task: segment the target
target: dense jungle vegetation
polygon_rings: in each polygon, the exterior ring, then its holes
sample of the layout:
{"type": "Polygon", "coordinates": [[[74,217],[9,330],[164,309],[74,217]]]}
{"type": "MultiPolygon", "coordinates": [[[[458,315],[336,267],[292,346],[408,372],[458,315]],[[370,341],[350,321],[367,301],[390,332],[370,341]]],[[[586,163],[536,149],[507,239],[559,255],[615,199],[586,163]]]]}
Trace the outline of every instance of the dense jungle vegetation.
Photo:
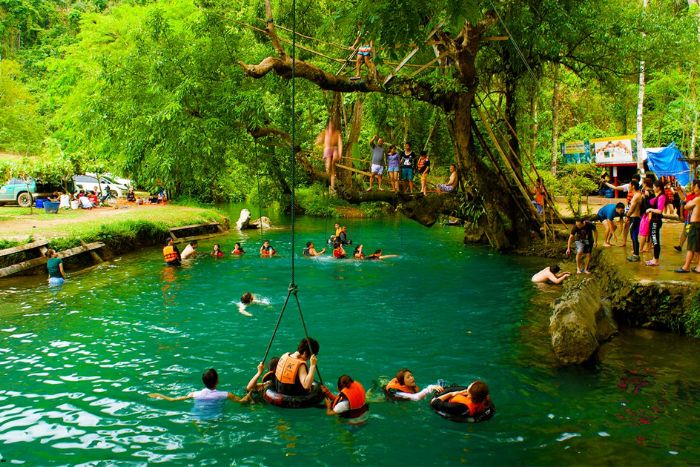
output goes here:
{"type": "MultiPolygon", "coordinates": [[[[563,163],[555,157],[560,142],[636,132],[640,61],[645,66],[644,139],[647,146],[662,146],[674,141],[686,155],[697,151],[697,84],[700,33],[698,0],[594,0],[583,2],[548,0],[369,1],[301,0],[297,1],[298,58],[335,76],[350,53],[359,20],[376,45],[376,66],[382,79],[417,45],[420,50],[389,85],[343,93],[345,135],[357,160],[369,156],[368,141],[375,133],[398,145],[409,139],[417,150],[426,146],[432,155],[435,178],[443,178],[450,162],[460,158],[467,182],[485,193],[490,163],[478,164],[484,148],[468,135],[457,139],[461,107],[483,102],[504,136],[510,124],[520,137],[506,136],[528,171],[527,152],[539,168],[550,171],[563,163]],[[454,47],[445,62],[434,60],[436,49],[454,47]],[[436,29],[440,33],[427,45],[426,36],[436,29]],[[357,119],[355,135],[350,135],[352,119],[357,119]],[[473,54],[473,64],[464,64],[468,54],[473,54]]],[[[173,194],[205,201],[241,200],[256,193],[258,179],[266,202],[280,198],[289,191],[290,81],[282,70],[256,79],[247,75],[242,64],[258,65],[266,57],[279,55],[266,32],[264,1],[213,0],[0,0],[0,151],[15,155],[0,160],[0,170],[6,176],[23,173],[57,179],[85,171],[111,171],[131,178],[145,189],[163,183],[173,194]]],[[[327,121],[335,87],[304,79],[297,79],[297,153],[311,154],[311,166],[322,172],[321,149],[313,143],[327,121]]],[[[291,50],[291,1],[272,1],[277,34],[288,54],[291,50]]],[[[467,110],[465,125],[479,125],[476,114],[467,110]]],[[[352,62],[339,76],[354,74],[352,62]]],[[[310,184],[309,172],[302,172],[302,184],[310,184]]]]}

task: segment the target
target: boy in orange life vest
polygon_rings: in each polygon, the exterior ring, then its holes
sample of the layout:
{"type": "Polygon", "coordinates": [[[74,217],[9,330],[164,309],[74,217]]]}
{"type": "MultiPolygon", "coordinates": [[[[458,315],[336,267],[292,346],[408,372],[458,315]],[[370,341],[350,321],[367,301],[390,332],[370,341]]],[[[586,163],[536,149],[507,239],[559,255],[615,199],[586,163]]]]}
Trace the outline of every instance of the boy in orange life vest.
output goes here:
{"type": "Polygon", "coordinates": [[[286,353],[281,356],[275,372],[275,376],[276,392],[287,395],[303,395],[309,393],[312,388],[317,362],[316,356],[320,347],[318,342],[312,338],[303,338],[299,344],[296,352],[292,353],[286,353]],[[309,363],[307,367],[307,360],[309,363]]]}
{"type": "Polygon", "coordinates": [[[366,393],[363,386],[359,382],[355,381],[348,375],[342,375],[338,380],[337,386],[340,393],[336,396],[323,385],[322,389],[326,397],[327,415],[338,415],[344,418],[358,418],[367,412],[369,408],[366,402],[366,393]]]}
{"type": "Polygon", "coordinates": [[[474,381],[466,390],[450,392],[439,396],[431,401],[431,406],[436,409],[452,415],[465,416],[474,417],[484,412],[491,404],[488,387],[483,381],[474,381]]]}

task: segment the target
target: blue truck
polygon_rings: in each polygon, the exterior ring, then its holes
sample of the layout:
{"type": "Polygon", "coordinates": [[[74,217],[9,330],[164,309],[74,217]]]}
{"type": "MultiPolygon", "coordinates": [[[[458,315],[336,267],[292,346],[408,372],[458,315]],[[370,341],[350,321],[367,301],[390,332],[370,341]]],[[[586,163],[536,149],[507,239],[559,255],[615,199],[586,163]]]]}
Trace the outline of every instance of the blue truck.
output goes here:
{"type": "Polygon", "coordinates": [[[0,187],[0,205],[7,204],[17,204],[22,207],[28,207],[32,204],[34,199],[47,197],[55,192],[63,192],[64,188],[59,185],[44,182],[30,178],[27,179],[13,178],[0,187]]]}

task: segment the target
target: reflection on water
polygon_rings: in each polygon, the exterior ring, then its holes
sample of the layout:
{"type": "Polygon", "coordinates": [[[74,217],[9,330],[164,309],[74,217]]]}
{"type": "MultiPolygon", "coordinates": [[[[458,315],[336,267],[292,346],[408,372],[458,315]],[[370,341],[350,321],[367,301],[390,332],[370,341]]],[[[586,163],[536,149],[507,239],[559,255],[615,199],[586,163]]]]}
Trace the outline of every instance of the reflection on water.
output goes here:
{"type": "MultiPolygon", "coordinates": [[[[0,411],[0,454],[4,459],[37,464],[124,463],[162,462],[199,463],[230,462],[269,465],[289,461],[314,465],[359,464],[519,464],[696,462],[700,453],[693,435],[700,422],[700,364],[695,356],[700,348],[697,340],[644,331],[624,331],[602,349],[603,362],[591,367],[559,368],[551,353],[548,332],[550,302],[559,293],[556,287],[537,288],[529,278],[544,265],[542,261],[497,255],[485,249],[462,247],[459,229],[424,228],[410,222],[348,222],[350,234],[367,248],[401,253],[399,257],[377,262],[298,258],[296,274],[300,300],[310,333],[322,343],[318,361],[324,378],[333,386],[339,374],[351,374],[367,387],[405,366],[413,370],[421,387],[441,379],[463,384],[478,378],[487,381],[499,412],[491,422],[468,426],[444,420],[432,412],[427,403],[386,403],[375,388],[367,423],[355,428],[317,409],[285,410],[263,404],[249,406],[231,403],[205,409],[190,402],[168,402],[146,398],[151,391],[177,396],[201,389],[201,372],[213,366],[220,373],[220,388],[240,395],[262,357],[287,293],[290,259],[288,230],[266,232],[282,257],[266,261],[253,255],[216,260],[204,255],[182,269],[163,267],[160,248],[95,267],[89,274],[71,275],[59,293],[51,293],[43,278],[12,279],[0,292],[0,411]],[[249,290],[260,300],[239,313],[240,295],[249,290]]],[[[287,310],[270,356],[293,350],[303,333],[295,305],[287,310]]],[[[328,235],[326,222],[300,219],[298,245],[312,239],[319,246],[328,235]]],[[[226,252],[239,240],[249,252],[258,250],[259,232],[215,239],[226,252]]]]}

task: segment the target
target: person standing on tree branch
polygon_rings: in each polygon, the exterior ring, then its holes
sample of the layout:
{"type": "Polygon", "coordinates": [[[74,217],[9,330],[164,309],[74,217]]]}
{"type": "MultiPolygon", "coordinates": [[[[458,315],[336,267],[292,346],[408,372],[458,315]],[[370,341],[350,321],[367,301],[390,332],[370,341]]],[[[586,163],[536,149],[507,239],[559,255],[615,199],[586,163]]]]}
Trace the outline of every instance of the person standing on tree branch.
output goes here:
{"type": "Polygon", "coordinates": [[[361,22],[358,25],[358,34],[356,39],[352,46],[348,49],[354,51],[358,45],[355,72],[355,76],[350,79],[357,80],[361,79],[360,72],[361,66],[364,61],[370,73],[370,77],[378,80],[375,67],[372,61],[372,56],[374,48],[373,40],[368,39],[366,32],[361,22]]]}
{"type": "Polygon", "coordinates": [[[382,184],[382,179],[385,163],[385,157],[383,143],[384,141],[375,134],[369,143],[372,150],[372,155],[369,185],[368,192],[372,190],[373,182],[374,178],[377,178],[377,183],[379,191],[383,191],[382,184]]]}

